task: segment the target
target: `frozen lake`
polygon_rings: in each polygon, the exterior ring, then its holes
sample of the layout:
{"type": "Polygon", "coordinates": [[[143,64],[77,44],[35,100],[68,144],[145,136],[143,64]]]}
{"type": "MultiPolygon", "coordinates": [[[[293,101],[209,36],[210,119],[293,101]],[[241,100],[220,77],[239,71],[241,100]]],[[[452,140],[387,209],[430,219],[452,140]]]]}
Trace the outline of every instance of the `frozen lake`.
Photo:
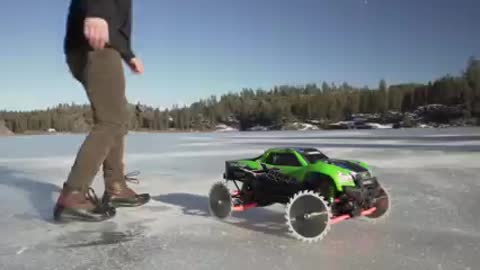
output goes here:
{"type": "MultiPolygon", "coordinates": [[[[0,257],[0,269],[209,269],[329,269],[333,270],[354,269],[376,270],[385,269],[422,269],[445,270],[449,269],[480,270],[480,128],[463,128],[458,129],[427,129],[250,133],[130,134],[127,143],[127,165],[129,170],[140,170],[142,182],[135,189],[153,194],[153,201],[144,207],[136,209],[119,209],[115,219],[99,224],[80,223],[59,225],[52,222],[52,209],[60,188],[67,175],[75,154],[83,139],[83,135],[22,136],[0,138],[0,257]],[[316,146],[330,156],[363,160],[372,165],[375,173],[390,192],[393,206],[390,216],[382,222],[374,224],[359,219],[335,225],[323,241],[312,244],[302,243],[288,236],[284,219],[283,206],[277,205],[236,214],[226,222],[217,221],[208,215],[207,195],[212,183],[221,179],[225,160],[254,156],[271,146],[316,146]]],[[[103,192],[102,178],[97,178],[94,187],[100,196],[103,192]]]]}

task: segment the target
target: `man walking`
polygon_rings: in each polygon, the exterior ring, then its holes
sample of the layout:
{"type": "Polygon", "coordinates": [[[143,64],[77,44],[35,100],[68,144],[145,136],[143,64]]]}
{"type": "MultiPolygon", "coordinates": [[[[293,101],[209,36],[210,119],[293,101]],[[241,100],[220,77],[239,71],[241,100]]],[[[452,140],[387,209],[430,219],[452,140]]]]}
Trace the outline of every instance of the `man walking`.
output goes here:
{"type": "Polygon", "coordinates": [[[85,89],[92,108],[94,120],[94,126],[80,148],[67,180],[59,197],[54,212],[54,219],[64,221],[69,220],[100,221],[108,219],[114,216],[116,207],[141,206],[150,200],[149,194],[138,194],[128,187],[126,182],[129,178],[124,175],[123,157],[124,153],[124,137],[128,131],[128,104],[125,93],[125,80],[122,59],[135,74],[142,74],[144,70],[142,62],[134,54],[131,48],[132,0],[72,0],[70,5],[64,46],[67,62],[73,77],[81,83],[85,89]],[[105,191],[101,202],[89,186],[102,165],[105,184],[105,191]]]}

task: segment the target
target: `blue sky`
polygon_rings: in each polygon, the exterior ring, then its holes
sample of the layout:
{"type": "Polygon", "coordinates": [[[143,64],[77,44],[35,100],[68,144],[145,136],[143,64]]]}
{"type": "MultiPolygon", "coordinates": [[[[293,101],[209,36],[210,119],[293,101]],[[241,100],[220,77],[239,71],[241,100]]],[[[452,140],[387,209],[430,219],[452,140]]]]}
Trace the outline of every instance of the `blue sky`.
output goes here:
{"type": "MultiPolygon", "coordinates": [[[[134,51],[144,60],[146,72],[142,77],[127,73],[128,86],[127,94],[130,101],[169,107],[175,103],[188,104],[200,98],[239,90],[243,88],[270,88],[275,85],[317,83],[324,80],[339,83],[345,81],[358,86],[376,86],[382,77],[389,83],[410,82],[425,82],[449,73],[458,74],[464,67],[469,55],[480,56],[480,38],[478,28],[480,24],[480,2],[475,0],[219,0],[134,0],[134,51]]],[[[72,79],[66,68],[62,47],[68,1],[46,1],[16,0],[2,3],[0,22],[2,64],[0,68],[0,109],[19,110],[41,109],[61,103],[87,103],[85,93],[78,83],[72,79]]]]}

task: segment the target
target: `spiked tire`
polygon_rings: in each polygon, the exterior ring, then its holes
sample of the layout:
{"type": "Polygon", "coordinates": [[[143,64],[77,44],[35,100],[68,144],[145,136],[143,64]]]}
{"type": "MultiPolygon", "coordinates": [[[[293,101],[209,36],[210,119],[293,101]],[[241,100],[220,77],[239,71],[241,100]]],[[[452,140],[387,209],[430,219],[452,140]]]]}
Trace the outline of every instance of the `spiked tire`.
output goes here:
{"type": "Polygon", "coordinates": [[[330,229],[331,210],[324,198],[317,193],[310,191],[300,191],[293,196],[287,204],[285,218],[290,234],[297,239],[306,242],[312,243],[321,240],[327,234],[330,229]]]}
{"type": "Polygon", "coordinates": [[[379,193],[376,197],[375,200],[374,205],[376,209],[372,214],[365,216],[365,219],[375,223],[376,222],[382,220],[390,214],[391,206],[391,197],[389,193],[384,187],[380,187],[379,193]]]}
{"type": "Polygon", "coordinates": [[[223,219],[227,217],[231,214],[232,208],[232,200],[230,192],[227,186],[222,182],[217,182],[211,187],[209,194],[209,209],[211,214],[219,219],[223,219]]]}

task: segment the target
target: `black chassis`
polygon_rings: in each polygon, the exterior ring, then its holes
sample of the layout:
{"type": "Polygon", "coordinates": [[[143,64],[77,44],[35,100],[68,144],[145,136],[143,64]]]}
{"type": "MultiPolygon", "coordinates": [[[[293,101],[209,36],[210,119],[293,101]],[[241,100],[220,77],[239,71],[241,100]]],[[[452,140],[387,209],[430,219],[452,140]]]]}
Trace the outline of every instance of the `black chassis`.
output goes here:
{"type": "Polygon", "coordinates": [[[304,184],[279,172],[277,169],[264,167],[259,170],[252,170],[241,165],[240,165],[235,161],[227,161],[224,176],[224,180],[233,182],[237,190],[233,199],[239,200],[239,203],[246,204],[256,203],[259,206],[264,206],[276,203],[286,204],[293,195],[299,191],[307,189],[304,184]],[[237,183],[240,182],[241,186],[237,183]]]}

